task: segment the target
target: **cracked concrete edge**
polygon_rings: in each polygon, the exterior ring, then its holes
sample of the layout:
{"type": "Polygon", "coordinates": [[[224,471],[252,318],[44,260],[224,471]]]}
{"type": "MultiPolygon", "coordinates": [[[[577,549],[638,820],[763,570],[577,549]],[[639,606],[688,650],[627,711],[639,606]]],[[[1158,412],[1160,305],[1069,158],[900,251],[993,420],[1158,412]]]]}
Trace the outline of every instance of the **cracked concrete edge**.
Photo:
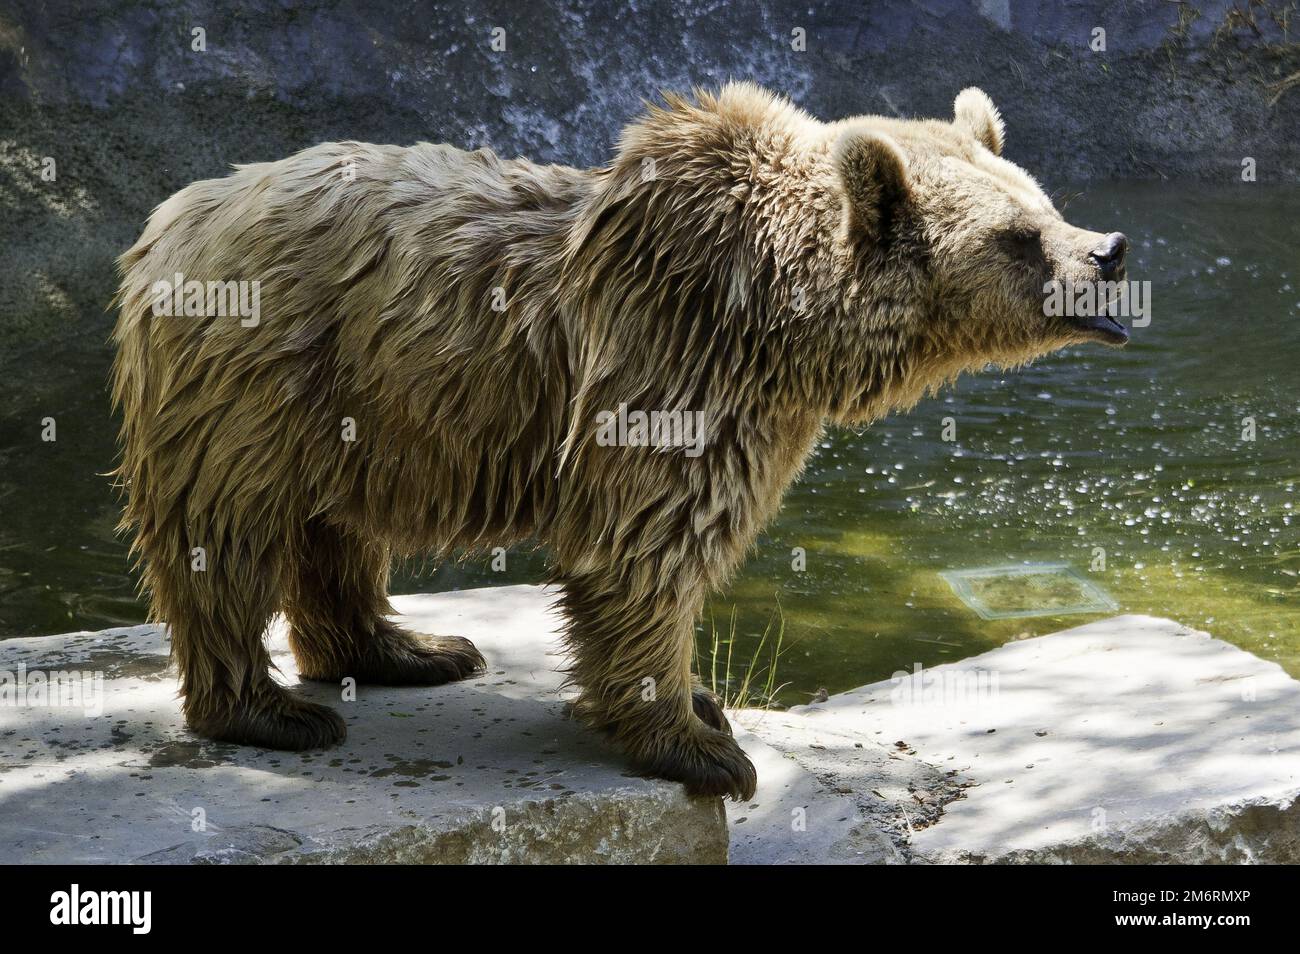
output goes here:
{"type": "Polygon", "coordinates": [[[346,827],[317,838],[273,826],[246,826],[204,836],[133,859],[138,864],[640,864],[727,864],[728,854],[725,819],[718,799],[693,799],[678,791],[667,790],[650,795],[637,791],[633,811],[621,791],[585,794],[563,799],[525,800],[506,806],[486,806],[438,828],[417,823],[371,826],[363,831],[346,827]]]}
{"type": "Polygon", "coordinates": [[[774,725],[785,716],[784,712],[750,709],[729,712],[737,738],[759,771],[760,787],[753,801],[746,804],[727,803],[733,864],[905,864],[912,861],[908,838],[914,828],[930,824],[942,813],[941,802],[933,797],[910,813],[904,803],[915,793],[940,790],[939,780],[947,774],[913,756],[897,754],[876,743],[851,741],[862,759],[879,766],[879,782],[865,790],[856,782],[851,785],[843,767],[813,740],[823,734],[819,726],[774,725]]]}
{"type": "Polygon", "coordinates": [[[916,862],[939,864],[1185,864],[1204,865],[1227,864],[1300,864],[1300,789],[1290,792],[1250,798],[1205,809],[1190,810],[1143,823],[1107,828],[1089,837],[1038,848],[978,853],[963,850],[916,854],[916,862]]]}

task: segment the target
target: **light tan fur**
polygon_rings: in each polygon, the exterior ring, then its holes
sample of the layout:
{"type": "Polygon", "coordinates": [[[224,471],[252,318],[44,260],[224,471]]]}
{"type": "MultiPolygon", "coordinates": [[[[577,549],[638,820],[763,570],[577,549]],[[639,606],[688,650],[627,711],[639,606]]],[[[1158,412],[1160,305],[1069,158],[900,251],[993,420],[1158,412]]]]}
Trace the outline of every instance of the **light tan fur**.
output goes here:
{"type": "Polygon", "coordinates": [[[113,394],[123,412],[121,480],[154,616],[169,623],[190,725],[210,737],[293,749],[340,742],[343,721],[272,682],[262,636],[269,617],[283,609],[304,676],[431,684],[467,675],[483,662],[464,639],[410,635],[386,620],[390,555],[484,549],[535,538],[550,549],[582,717],[611,734],[643,770],[686,782],[691,792],[751,798],[756,777],[713,697],[692,683],[693,626],[708,591],[725,583],[797,474],[825,422],[865,423],[988,361],[1011,366],[1092,335],[1042,313],[1042,282],[1095,274],[1086,252],[1100,237],[1065,224],[1030,176],[999,157],[1003,124],[982,92],[963,92],[952,123],[863,117],[825,124],[751,84],[687,99],[672,96],[625,129],[611,166],[582,171],[424,143],[409,148],[334,142],[187,187],[157,208],[140,239],[123,257],[113,394]],[[178,273],[197,281],[260,281],[261,323],[154,315],[154,284],[178,273]],[[618,408],[703,412],[708,441],[698,458],[678,447],[600,446],[596,418],[618,408]],[[355,441],[343,440],[346,417],[355,420],[355,441]],[[191,568],[199,546],[208,564],[191,568]]]}

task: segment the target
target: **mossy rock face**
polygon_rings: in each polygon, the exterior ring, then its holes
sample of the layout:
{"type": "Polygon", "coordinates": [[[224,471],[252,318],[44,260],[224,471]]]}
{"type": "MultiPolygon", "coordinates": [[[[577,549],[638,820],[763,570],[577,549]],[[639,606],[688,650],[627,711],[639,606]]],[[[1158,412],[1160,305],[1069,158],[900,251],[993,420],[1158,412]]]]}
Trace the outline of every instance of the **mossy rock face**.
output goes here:
{"type": "Polygon", "coordinates": [[[265,96],[252,99],[229,85],[200,93],[160,96],[136,91],[106,110],[85,104],[38,105],[34,102],[0,102],[0,128],[14,133],[0,136],[0,210],[7,238],[0,253],[8,278],[0,286],[0,363],[38,347],[86,336],[100,345],[107,361],[107,338],[112,326],[111,302],[116,288],[115,259],[136,239],[153,207],[194,180],[222,175],[234,164],[275,159],[320,139],[346,137],[345,129],[358,130],[361,138],[386,138],[385,129],[395,126],[411,131],[401,139],[419,139],[414,119],[389,113],[387,127],[358,102],[299,108],[265,96]]]}
{"type": "Polygon", "coordinates": [[[222,174],[230,163],[269,160],[329,138],[408,142],[424,139],[583,166],[605,162],[622,126],[656,92],[747,78],[777,89],[818,115],[947,115],[956,91],[974,83],[989,92],[1008,120],[1007,154],[1054,187],[1083,179],[1186,177],[1237,181],[1243,155],[1255,158],[1260,182],[1292,180],[1300,169],[1300,91],[1279,85],[1300,69],[1300,44],[1290,43],[1264,9],[1253,25],[1237,21],[1227,0],[1199,4],[1192,17],[1182,4],[1109,8],[1101,25],[1093,11],[1033,0],[999,16],[999,5],[943,0],[920,9],[908,0],[868,4],[839,0],[796,11],[762,0],[745,15],[703,0],[649,0],[630,15],[617,5],[579,10],[552,1],[498,6],[381,0],[356,7],[315,0],[300,3],[125,0],[107,11],[93,3],[30,4],[0,20],[0,262],[7,275],[0,287],[0,363],[70,336],[107,332],[116,256],[131,243],[154,205],[195,179],[222,174]],[[1106,28],[1107,51],[1090,49],[1093,29],[1106,28]],[[54,182],[40,178],[46,157],[57,164],[54,182]],[[495,28],[504,30],[504,51],[491,46],[495,28]]]}

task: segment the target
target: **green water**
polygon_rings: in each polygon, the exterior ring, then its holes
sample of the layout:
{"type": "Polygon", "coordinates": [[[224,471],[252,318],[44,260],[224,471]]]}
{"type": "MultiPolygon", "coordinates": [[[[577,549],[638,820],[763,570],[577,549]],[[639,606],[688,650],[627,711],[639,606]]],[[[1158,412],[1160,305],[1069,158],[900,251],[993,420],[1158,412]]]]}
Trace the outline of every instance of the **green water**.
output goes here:
{"type": "MultiPolygon", "coordinates": [[[[1300,476],[1300,192],[1243,184],[1219,192],[1189,185],[1093,185],[1066,210],[1071,222],[1102,231],[1123,230],[1133,242],[1130,276],[1151,281],[1152,320],[1123,352],[1091,347],[1062,352],[1016,373],[989,372],[861,432],[831,431],[733,586],[710,603],[714,623],[727,633],[735,610],[734,672],[744,667],[769,623],[783,621],[785,649],[777,667],[781,701],[795,704],[821,686],[836,692],[920,664],[933,665],[1098,617],[1082,615],[984,621],[955,597],[939,571],[1030,561],[1068,564],[1104,589],[1123,611],[1167,616],[1214,633],[1300,675],[1300,524],[1294,503],[1300,476]],[[941,440],[944,417],[955,419],[956,441],[941,440]],[[805,551],[806,570],[792,568],[794,548],[805,551]],[[1255,440],[1242,439],[1247,416],[1255,419],[1255,440]],[[1096,569],[1097,547],[1105,551],[1105,569],[1096,569]]],[[[103,472],[112,467],[113,429],[103,388],[110,354],[102,330],[63,346],[0,361],[0,635],[29,635],[140,622],[144,615],[126,567],[124,543],[112,533],[117,511],[103,472]],[[57,419],[58,441],[40,442],[41,418],[57,419]]],[[[542,579],[543,554],[520,550],[509,555],[506,572],[491,572],[487,559],[433,569],[397,567],[394,592],[430,591],[542,579]]],[[[710,655],[709,620],[701,626],[701,652],[710,655]]]]}

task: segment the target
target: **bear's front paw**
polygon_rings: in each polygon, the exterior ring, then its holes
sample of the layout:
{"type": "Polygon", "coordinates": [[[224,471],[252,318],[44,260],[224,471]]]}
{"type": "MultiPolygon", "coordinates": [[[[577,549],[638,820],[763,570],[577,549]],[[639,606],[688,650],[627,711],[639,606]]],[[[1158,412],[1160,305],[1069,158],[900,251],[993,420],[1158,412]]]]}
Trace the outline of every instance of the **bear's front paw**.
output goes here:
{"type": "Polygon", "coordinates": [[[697,684],[692,687],[692,704],[695,715],[707,725],[731,736],[732,730],[724,713],[722,701],[715,693],[697,684]]]}
{"type": "Polygon", "coordinates": [[[487,668],[484,658],[470,640],[458,636],[413,634],[401,643],[388,643],[374,661],[372,672],[366,674],[361,680],[389,685],[436,685],[464,679],[482,672],[487,668]]]}
{"type": "Polygon", "coordinates": [[[753,798],[757,782],[756,770],[747,756],[730,734],[699,723],[692,732],[662,745],[646,766],[651,774],[683,783],[690,796],[722,796],[741,802],[753,798]]]}
{"type": "Polygon", "coordinates": [[[317,681],[336,682],[349,676],[362,684],[398,686],[423,685],[433,686],[464,679],[482,672],[487,667],[484,658],[470,641],[459,636],[414,634],[387,623],[359,645],[354,659],[340,659],[334,656],[315,658],[306,647],[297,654],[301,678],[317,681]]]}

